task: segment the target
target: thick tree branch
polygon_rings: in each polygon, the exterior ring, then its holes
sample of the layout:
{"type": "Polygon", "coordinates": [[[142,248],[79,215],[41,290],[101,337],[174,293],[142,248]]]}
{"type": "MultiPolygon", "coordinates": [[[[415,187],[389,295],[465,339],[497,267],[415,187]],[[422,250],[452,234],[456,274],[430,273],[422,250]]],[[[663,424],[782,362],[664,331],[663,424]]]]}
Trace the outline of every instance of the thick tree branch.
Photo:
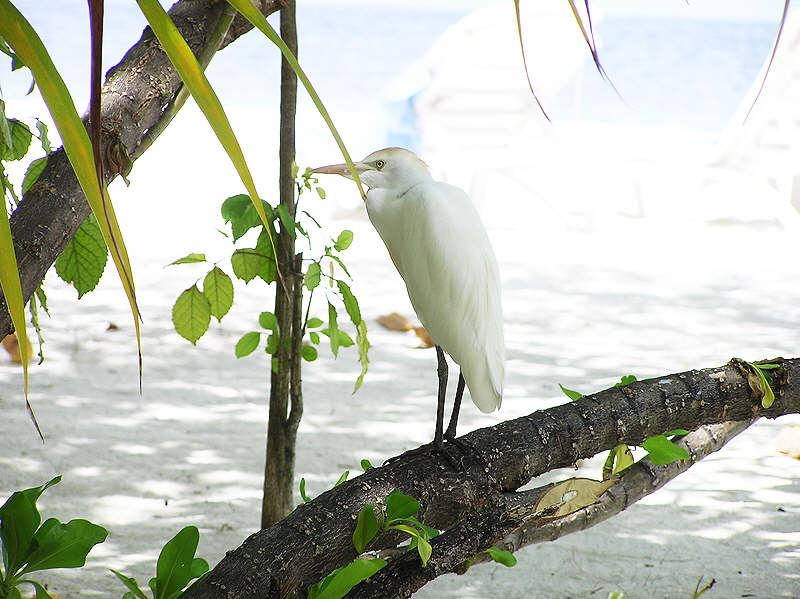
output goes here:
{"type": "MultiPolygon", "coordinates": [[[[145,28],[140,39],[126,54],[120,63],[108,71],[102,95],[102,112],[104,171],[107,182],[129,170],[131,161],[138,157],[164,128],[185,99],[181,80],[149,28],[145,28]]],[[[27,192],[10,219],[10,223],[25,301],[30,297],[52,264],[89,214],[90,209],[63,150],[59,150],[49,156],[47,166],[35,185],[27,192]]],[[[170,9],[169,14],[195,54],[203,65],[207,65],[217,48],[229,44],[252,27],[238,14],[229,28],[224,20],[230,8],[227,3],[214,0],[181,0],[170,9]]],[[[0,292],[0,338],[11,332],[12,327],[4,298],[0,292]]],[[[266,15],[280,9],[280,0],[258,0],[259,9],[266,15]]]]}
{"type": "MultiPolygon", "coordinates": [[[[446,460],[432,453],[407,454],[385,466],[373,469],[299,507],[282,521],[253,535],[224,558],[202,582],[185,595],[190,598],[304,597],[306,587],[356,557],[351,539],[358,510],[367,503],[381,503],[394,488],[418,499],[422,505],[419,516],[424,523],[447,531],[434,541],[434,557],[426,569],[437,575],[456,568],[467,559],[503,539],[515,548],[591,525],[662,485],[671,470],[689,467],[681,464],[648,472],[646,463],[633,469],[622,478],[615,491],[604,494],[600,505],[543,526],[544,522],[532,507],[531,495],[513,493],[533,477],[623,444],[639,445],[648,437],[678,428],[693,430],[704,424],[772,418],[789,413],[800,413],[800,358],[781,361],[780,368],[771,371],[776,402],[767,410],[736,361],[717,368],[680,373],[608,389],[574,402],[544,410],[488,428],[476,430],[459,439],[474,450],[461,471],[454,472],[446,460]]],[[[425,583],[429,573],[421,571],[418,559],[409,554],[388,567],[400,578],[425,583]]],[[[725,436],[717,435],[693,448],[695,460],[722,443],[725,436]]],[[[374,542],[371,551],[396,546],[398,538],[385,535],[374,542]]],[[[398,585],[402,592],[384,596],[406,596],[415,585],[398,585]]],[[[698,432],[688,442],[693,443],[706,433],[698,432]]]]}

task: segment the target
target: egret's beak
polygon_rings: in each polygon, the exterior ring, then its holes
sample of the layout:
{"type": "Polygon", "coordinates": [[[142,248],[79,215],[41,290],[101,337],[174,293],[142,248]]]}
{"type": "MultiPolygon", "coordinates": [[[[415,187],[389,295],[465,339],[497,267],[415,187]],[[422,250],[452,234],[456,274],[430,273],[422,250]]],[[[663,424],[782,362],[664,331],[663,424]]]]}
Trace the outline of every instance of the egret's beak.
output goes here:
{"type": "MultiPolygon", "coordinates": [[[[334,174],[346,177],[347,178],[353,180],[353,178],[347,165],[347,163],[333,165],[323,166],[315,168],[311,172],[315,174],[334,174]]],[[[360,175],[372,168],[371,166],[363,163],[356,162],[354,165],[356,172],[360,175]]]]}

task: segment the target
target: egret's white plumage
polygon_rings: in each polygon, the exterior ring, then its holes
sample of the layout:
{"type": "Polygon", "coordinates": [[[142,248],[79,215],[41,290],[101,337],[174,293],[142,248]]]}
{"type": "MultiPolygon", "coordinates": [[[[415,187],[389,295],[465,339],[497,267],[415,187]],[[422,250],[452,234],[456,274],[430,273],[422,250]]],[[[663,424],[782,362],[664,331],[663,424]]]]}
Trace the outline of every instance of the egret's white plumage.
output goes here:
{"type": "MultiPolygon", "coordinates": [[[[491,412],[501,406],[504,374],[504,344],[500,284],[496,259],[488,237],[476,209],[465,192],[456,187],[433,179],[425,163],[410,151],[400,148],[388,148],[370,154],[356,165],[361,180],[368,188],[366,204],[369,217],[385,244],[393,262],[405,282],[409,297],[418,317],[433,339],[460,367],[473,401],[482,412],[491,412]]],[[[318,168],[314,172],[349,175],[345,164],[318,168]]]]}

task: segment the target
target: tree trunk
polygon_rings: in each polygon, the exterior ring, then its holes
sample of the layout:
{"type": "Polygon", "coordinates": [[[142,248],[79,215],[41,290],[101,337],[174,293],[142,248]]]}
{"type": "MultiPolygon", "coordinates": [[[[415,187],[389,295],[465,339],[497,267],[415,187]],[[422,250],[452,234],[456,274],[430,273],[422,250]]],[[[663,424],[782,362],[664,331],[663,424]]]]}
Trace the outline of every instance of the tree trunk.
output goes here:
{"type": "MultiPolygon", "coordinates": [[[[277,262],[284,279],[276,283],[275,314],[278,324],[279,342],[276,354],[277,368],[272,369],[271,380],[264,483],[261,520],[261,527],[265,528],[281,520],[291,511],[294,474],[296,430],[300,420],[295,410],[292,418],[288,415],[290,391],[296,399],[300,382],[300,343],[303,331],[293,326],[302,304],[302,285],[298,276],[301,271],[295,268],[294,239],[290,230],[282,225],[277,241],[277,262]]],[[[295,125],[297,86],[296,75],[284,57],[281,64],[281,78],[279,176],[280,203],[287,211],[293,221],[295,214],[295,185],[292,170],[295,157],[295,125]]],[[[286,0],[280,11],[280,31],[282,39],[297,57],[297,39],[294,0],[286,0]]]]}
{"type": "Polygon", "coordinates": [[[357,557],[352,538],[359,510],[368,503],[381,504],[394,488],[419,500],[422,506],[416,517],[426,524],[445,531],[430,542],[434,552],[426,568],[422,568],[416,553],[397,550],[401,535],[385,533],[370,544],[367,557],[378,555],[390,563],[371,579],[353,588],[349,597],[405,597],[440,574],[463,571],[465,562],[498,543],[511,550],[585,529],[623,510],[715,450],[759,418],[800,412],[800,358],[780,360],[779,367],[769,371],[776,402],[769,408],[762,408],[762,387],[741,362],[733,361],[721,367],[679,373],[611,388],[571,402],[463,435],[460,439],[469,452],[459,470],[441,456],[431,452],[406,454],[382,467],[373,468],[302,505],[278,523],[247,538],[239,548],[228,552],[210,574],[185,594],[183,599],[305,598],[307,587],[357,557]],[[616,482],[591,505],[556,519],[538,508],[538,499],[550,486],[517,492],[534,477],[608,450],[621,443],[638,446],[649,437],[676,429],[695,430],[680,442],[689,452],[690,460],[655,467],[648,458],[623,471],[616,482]]]}

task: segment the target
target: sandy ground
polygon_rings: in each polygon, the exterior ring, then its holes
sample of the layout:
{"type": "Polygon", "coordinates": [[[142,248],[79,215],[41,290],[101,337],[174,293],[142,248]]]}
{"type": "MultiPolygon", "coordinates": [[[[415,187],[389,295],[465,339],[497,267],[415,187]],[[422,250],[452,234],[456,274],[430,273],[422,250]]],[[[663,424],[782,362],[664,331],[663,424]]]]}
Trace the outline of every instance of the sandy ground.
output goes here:
{"type": "MultiPolygon", "coordinates": [[[[144,319],[144,393],[138,396],[134,336],[115,277],[107,275],[97,291],[76,304],[73,292],[51,275],[48,279],[52,319],[45,321],[46,363],[32,370],[32,400],[48,443],[39,442],[22,406],[20,369],[9,363],[0,363],[0,497],[63,473],[64,482],[46,493],[40,502],[45,516],[85,517],[110,529],[108,540],[93,551],[84,570],[47,572],[41,578],[63,597],[123,595],[124,589],[107,570],[115,567],[146,583],[161,545],[184,525],[196,524],[201,530],[199,554],[213,564],[255,530],[259,518],[268,373],[260,352],[237,361],[232,349],[240,334],[254,327],[258,311],[270,308],[271,299],[263,287],[237,288],[237,305],[221,326],[215,324],[195,349],[175,334],[169,318],[173,299],[202,272],[162,267],[177,256],[153,247],[154,230],[140,227],[129,232],[144,319]],[[112,321],[120,330],[105,330],[112,321]]],[[[487,219],[502,270],[508,358],[506,392],[502,412],[483,416],[470,405],[462,412],[462,432],[564,401],[556,384],[585,392],[602,389],[630,372],[641,378],[723,363],[734,355],[747,359],[799,355],[796,237],[778,227],[710,226],[655,227],[644,221],[619,219],[599,232],[562,223],[487,219]]],[[[418,593],[419,597],[478,598],[603,597],[618,589],[633,597],[689,597],[699,578],[718,580],[708,597],[786,597],[800,595],[800,463],[776,452],[773,439],[783,426],[800,422],[796,416],[758,423],[721,451],[620,516],[583,533],[520,551],[515,569],[492,564],[474,568],[466,576],[445,575],[418,593]]],[[[415,336],[381,330],[374,319],[393,310],[411,314],[401,283],[365,218],[348,216],[333,223],[356,231],[348,257],[372,343],[370,371],[359,394],[350,395],[358,367],[354,353],[345,351],[336,362],[325,352],[304,370],[306,412],[298,436],[297,480],[305,476],[312,496],[326,489],[347,468],[357,473],[361,457],[377,462],[431,438],[434,418],[435,369],[433,351],[417,349],[415,336]]],[[[602,456],[585,462],[577,474],[599,477],[602,456]]],[[[575,471],[560,471],[545,480],[576,475],[575,471]]]]}

